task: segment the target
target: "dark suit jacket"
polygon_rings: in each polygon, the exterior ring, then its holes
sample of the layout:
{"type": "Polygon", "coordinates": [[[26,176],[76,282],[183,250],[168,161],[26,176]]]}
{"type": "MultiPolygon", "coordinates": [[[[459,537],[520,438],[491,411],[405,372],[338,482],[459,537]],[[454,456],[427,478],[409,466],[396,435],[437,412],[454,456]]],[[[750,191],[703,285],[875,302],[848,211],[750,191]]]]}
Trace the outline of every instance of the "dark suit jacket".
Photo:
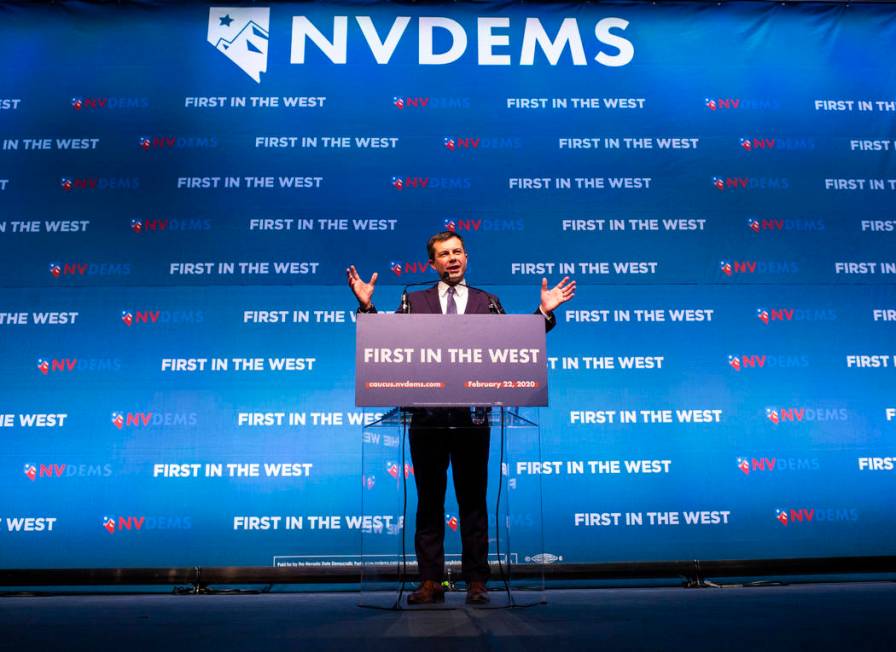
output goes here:
{"type": "MultiPolygon", "coordinates": [[[[438,314],[442,312],[438,292],[438,286],[425,290],[409,293],[408,298],[411,314],[438,314]]],[[[489,297],[493,300],[496,305],[502,313],[504,309],[497,296],[473,289],[467,289],[468,297],[464,314],[489,314],[489,297]]],[[[545,319],[546,332],[551,330],[556,324],[556,317],[552,314],[550,319],[545,319]]],[[[535,314],[541,314],[540,310],[536,307],[535,314]]]]}

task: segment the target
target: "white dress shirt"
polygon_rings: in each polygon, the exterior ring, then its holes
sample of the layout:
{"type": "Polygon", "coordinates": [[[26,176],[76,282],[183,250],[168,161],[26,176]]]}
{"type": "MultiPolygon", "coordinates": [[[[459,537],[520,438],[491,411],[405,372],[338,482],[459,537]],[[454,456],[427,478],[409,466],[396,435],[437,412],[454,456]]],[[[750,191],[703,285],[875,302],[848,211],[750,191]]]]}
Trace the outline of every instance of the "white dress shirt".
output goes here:
{"type": "MultiPolygon", "coordinates": [[[[464,314],[468,299],[469,289],[464,285],[456,285],[454,297],[457,309],[457,314],[464,314]]],[[[446,314],[448,298],[448,290],[450,286],[446,282],[440,281],[437,287],[442,314],[446,314]]]]}

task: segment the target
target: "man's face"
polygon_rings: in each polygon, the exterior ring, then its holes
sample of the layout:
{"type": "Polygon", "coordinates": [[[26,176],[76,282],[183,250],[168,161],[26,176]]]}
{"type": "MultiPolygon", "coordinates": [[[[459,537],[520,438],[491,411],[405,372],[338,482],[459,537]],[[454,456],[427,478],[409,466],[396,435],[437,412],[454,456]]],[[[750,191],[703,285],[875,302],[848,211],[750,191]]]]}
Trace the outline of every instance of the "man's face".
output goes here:
{"type": "Polygon", "coordinates": [[[448,272],[448,282],[457,283],[463,279],[467,265],[467,256],[461,240],[453,237],[434,244],[434,251],[433,258],[430,262],[440,278],[444,278],[445,272],[448,272]]]}

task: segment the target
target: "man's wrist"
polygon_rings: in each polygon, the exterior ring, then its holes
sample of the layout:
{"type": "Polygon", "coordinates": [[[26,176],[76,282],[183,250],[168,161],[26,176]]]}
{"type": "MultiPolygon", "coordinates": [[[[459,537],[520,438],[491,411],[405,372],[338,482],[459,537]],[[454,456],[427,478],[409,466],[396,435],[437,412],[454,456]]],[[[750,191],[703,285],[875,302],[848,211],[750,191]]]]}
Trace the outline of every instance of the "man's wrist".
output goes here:
{"type": "Polygon", "coordinates": [[[372,302],[365,307],[363,304],[359,304],[357,312],[362,313],[368,313],[375,312],[375,307],[372,302]]]}

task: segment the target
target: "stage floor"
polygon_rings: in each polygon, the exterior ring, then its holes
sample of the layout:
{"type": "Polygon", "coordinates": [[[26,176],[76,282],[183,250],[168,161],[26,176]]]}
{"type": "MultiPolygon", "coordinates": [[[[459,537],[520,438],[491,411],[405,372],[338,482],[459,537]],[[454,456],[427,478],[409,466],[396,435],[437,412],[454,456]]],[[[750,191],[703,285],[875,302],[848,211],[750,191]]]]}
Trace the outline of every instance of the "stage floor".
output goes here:
{"type": "Polygon", "coordinates": [[[121,650],[352,650],[554,650],[558,652],[581,652],[585,650],[682,650],[720,648],[724,650],[896,650],[896,582],[870,582],[700,589],[651,588],[548,590],[546,604],[524,609],[480,609],[461,606],[451,610],[381,611],[356,607],[358,593],[271,593],[256,595],[94,595],[0,598],[0,649],[121,650]]]}

